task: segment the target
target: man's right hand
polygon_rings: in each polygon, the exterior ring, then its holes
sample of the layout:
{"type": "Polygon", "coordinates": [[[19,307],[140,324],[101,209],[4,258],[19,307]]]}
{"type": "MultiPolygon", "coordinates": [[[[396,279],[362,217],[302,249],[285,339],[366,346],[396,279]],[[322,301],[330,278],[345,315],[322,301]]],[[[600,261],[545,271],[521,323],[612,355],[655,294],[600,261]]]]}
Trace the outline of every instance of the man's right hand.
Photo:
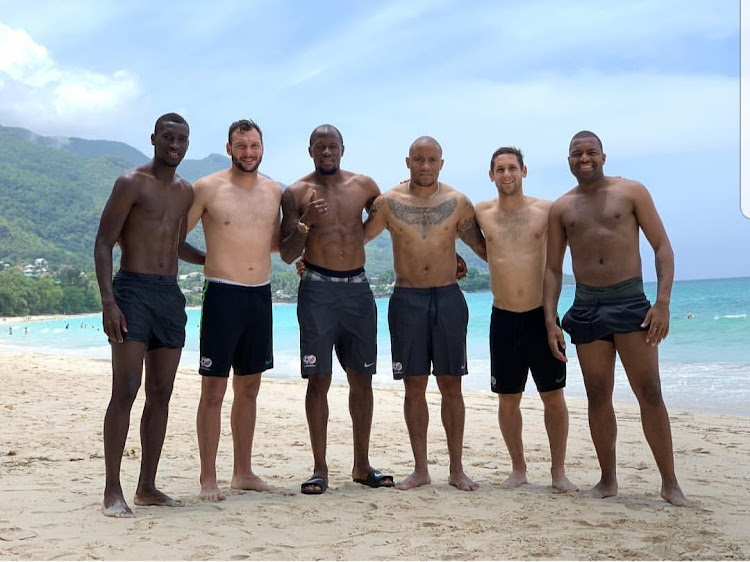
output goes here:
{"type": "Polygon", "coordinates": [[[304,212],[300,218],[300,221],[310,227],[316,224],[320,218],[328,212],[328,205],[326,200],[322,198],[317,198],[317,193],[314,188],[312,191],[310,200],[307,205],[304,212]]]}
{"type": "Polygon", "coordinates": [[[295,263],[298,276],[302,278],[306,268],[305,260],[304,255],[295,263]]]}
{"type": "Polygon", "coordinates": [[[468,272],[467,266],[465,260],[456,252],[457,264],[456,280],[460,280],[466,277],[468,272]]]}
{"type": "Polygon", "coordinates": [[[125,318],[118,306],[114,303],[103,305],[103,328],[110,341],[117,343],[123,343],[123,333],[127,333],[127,326],[125,318]]]}
{"type": "Polygon", "coordinates": [[[563,333],[559,326],[556,325],[551,328],[547,327],[548,339],[548,344],[554,357],[567,364],[568,360],[564,353],[566,345],[563,333]]]}

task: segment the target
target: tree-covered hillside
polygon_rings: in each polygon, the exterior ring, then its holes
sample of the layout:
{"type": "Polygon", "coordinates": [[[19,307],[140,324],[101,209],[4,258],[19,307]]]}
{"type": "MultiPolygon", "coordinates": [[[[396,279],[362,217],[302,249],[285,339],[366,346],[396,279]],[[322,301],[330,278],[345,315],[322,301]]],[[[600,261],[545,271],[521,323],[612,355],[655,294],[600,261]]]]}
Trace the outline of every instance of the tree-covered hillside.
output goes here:
{"type": "MultiPolygon", "coordinates": [[[[125,171],[148,161],[149,157],[123,143],[39,136],[23,129],[0,127],[0,260],[12,264],[27,263],[38,257],[44,257],[51,263],[72,265],[87,270],[93,269],[93,245],[100,215],[116,178],[125,171]]],[[[177,171],[190,181],[228,166],[230,160],[217,154],[200,160],[185,160],[177,171]]]]}

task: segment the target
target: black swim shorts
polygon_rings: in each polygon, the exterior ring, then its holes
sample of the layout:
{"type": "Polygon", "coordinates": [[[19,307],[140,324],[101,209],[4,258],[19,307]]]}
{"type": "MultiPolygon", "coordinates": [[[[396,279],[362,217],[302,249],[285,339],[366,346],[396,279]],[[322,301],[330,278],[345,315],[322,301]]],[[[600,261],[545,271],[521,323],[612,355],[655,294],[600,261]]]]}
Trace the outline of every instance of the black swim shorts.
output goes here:
{"type": "Polygon", "coordinates": [[[519,313],[502,310],[493,306],[490,327],[491,387],[492,391],[499,394],[515,394],[524,392],[529,370],[530,369],[539,392],[546,392],[564,388],[566,383],[566,364],[553,356],[548,344],[543,307],[519,313]]]}
{"type": "Polygon", "coordinates": [[[605,287],[595,287],[577,284],[573,305],[563,317],[562,328],[569,333],[573,344],[586,344],[597,340],[614,341],[614,334],[622,334],[646,330],[641,325],[651,305],[643,292],[642,278],[638,277],[605,287]]]}
{"type": "Polygon", "coordinates": [[[255,374],[273,368],[272,317],[272,304],[270,284],[259,286],[247,286],[214,280],[206,280],[204,288],[200,336],[200,360],[199,373],[206,376],[228,377],[230,367],[237,376],[255,374]]]}
{"type": "Polygon", "coordinates": [[[123,332],[123,340],[145,342],[148,350],[163,348],[183,348],[185,341],[185,327],[187,320],[185,309],[186,300],[177,283],[176,275],[164,275],[135,273],[119,270],[113,280],[113,290],[116,303],[125,317],[128,332],[123,332]]]}
{"type": "Polygon", "coordinates": [[[388,320],[390,329],[393,376],[397,380],[410,375],[425,375],[429,374],[462,376],[468,374],[466,346],[467,325],[469,317],[468,308],[462,292],[457,284],[428,288],[417,288],[395,287],[389,302],[388,320]]]}
{"type": "Polygon", "coordinates": [[[308,263],[298,290],[297,314],[300,328],[300,356],[302,377],[307,378],[314,374],[332,374],[332,351],[335,347],[339,362],[344,370],[365,374],[374,374],[376,370],[377,348],[377,309],[371,289],[363,268],[351,271],[338,272],[318,267],[308,263]]]}

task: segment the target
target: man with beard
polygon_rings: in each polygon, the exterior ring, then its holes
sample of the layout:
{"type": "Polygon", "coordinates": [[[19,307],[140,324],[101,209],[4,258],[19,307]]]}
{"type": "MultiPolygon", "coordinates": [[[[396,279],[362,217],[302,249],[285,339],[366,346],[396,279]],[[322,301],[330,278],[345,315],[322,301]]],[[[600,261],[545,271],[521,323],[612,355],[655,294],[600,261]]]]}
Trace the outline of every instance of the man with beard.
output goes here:
{"type": "Polygon", "coordinates": [[[175,173],[188,148],[189,127],[185,119],[174,113],[167,113],[157,119],[151,140],[155,155],[150,162],[122,175],[117,179],[102,214],[95,243],[94,257],[103,310],[103,328],[111,344],[113,377],[111,397],[104,421],[104,449],[106,476],[103,505],[103,514],[112,517],[134,517],[124,497],[120,481],[120,468],[128,430],[132,406],[141,384],[144,361],[146,366],[145,383],[146,400],[141,420],[142,461],[134,502],[138,506],[177,506],[183,503],[171,498],[156,488],[155,477],[167,427],[169,403],[185,337],[185,299],[177,284],[178,258],[177,249],[186,236],[186,215],[194,198],[190,184],[175,173]],[[120,271],[112,278],[113,248],[118,242],[121,250],[120,271]]]}
{"type": "Polygon", "coordinates": [[[202,178],[194,184],[194,202],[188,214],[188,232],[201,220],[206,242],[205,254],[185,243],[180,256],[189,261],[205,258],[204,270],[205,280],[201,323],[199,372],[202,376],[201,395],[197,415],[197,430],[201,462],[200,499],[217,503],[225,499],[225,494],[219,489],[216,472],[216,460],[220,435],[221,409],[231,367],[233,371],[233,402],[231,414],[234,460],[231,489],[265,491],[271,487],[252,471],[252,447],[256,421],[256,404],[262,372],[273,367],[272,344],[272,308],[270,282],[271,252],[278,251],[281,189],[276,182],[258,173],[263,154],[262,132],[254,121],[241,120],[230,124],[226,150],[232,161],[230,168],[202,178]]]}
{"type": "Polygon", "coordinates": [[[603,168],[606,159],[600,138],[590,131],[582,131],[573,136],[569,148],[569,167],[579,184],[555,201],[549,212],[547,257],[543,296],[549,348],[559,360],[564,361],[565,340],[556,320],[557,309],[562,283],[562,268],[566,246],[570,246],[576,289],[574,303],[561,322],[575,345],[587,392],[590,429],[601,470],[601,479],[588,494],[600,498],[615,496],[618,491],[616,472],[616,421],[612,401],[616,353],[620,359],[639,404],[644,432],[662,478],[661,496],[673,505],[683,506],[688,503],[676,479],[669,416],[661,394],[657,345],[667,336],[669,328],[669,305],[674,274],[674,254],[664,227],[648,190],[636,181],[604,175],[603,168]],[[657,301],[651,306],[643,292],[639,236],[641,229],[654,251],[657,280],[657,301]]]}
{"type": "Polygon", "coordinates": [[[314,460],[313,475],[300,486],[302,494],[322,494],[328,487],[328,467],[326,459],[327,429],[329,414],[327,396],[332,377],[332,350],[334,346],[350,386],[349,405],[353,429],[354,460],[352,480],[371,487],[393,487],[393,478],[373,468],[369,460],[369,447],[373,410],[372,376],[376,368],[376,305],[364,270],[365,258],[362,213],[381,192],[370,177],[339,169],[344,147],[341,133],[333,125],[321,125],[312,132],[308,151],[315,165],[315,171],[303,177],[285,190],[282,199],[283,216],[281,236],[281,258],[289,264],[305,251],[306,268],[299,286],[298,311],[301,344],[300,349],[302,377],[309,379],[305,405],[314,460]]]}
{"type": "Polygon", "coordinates": [[[422,136],[411,144],[406,162],[411,180],[394,187],[374,201],[365,226],[365,240],[371,240],[387,228],[391,234],[396,280],[388,311],[394,379],[403,379],[405,388],[404,413],[415,463],[414,472],[395,486],[403,491],[431,483],[427,455],[427,438],[429,415],[426,394],[430,371],[434,374],[441,394],[441,416],[447,439],[450,466],[449,484],[463,491],[476,491],[479,486],[464,473],[462,462],[465,409],[461,386],[463,376],[467,374],[466,339],[469,309],[457,282],[455,242],[459,237],[483,260],[487,260],[484,236],[477,224],[473,205],[465,195],[438,180],[443,164],[442,147],[433,137],[422,136]]]}

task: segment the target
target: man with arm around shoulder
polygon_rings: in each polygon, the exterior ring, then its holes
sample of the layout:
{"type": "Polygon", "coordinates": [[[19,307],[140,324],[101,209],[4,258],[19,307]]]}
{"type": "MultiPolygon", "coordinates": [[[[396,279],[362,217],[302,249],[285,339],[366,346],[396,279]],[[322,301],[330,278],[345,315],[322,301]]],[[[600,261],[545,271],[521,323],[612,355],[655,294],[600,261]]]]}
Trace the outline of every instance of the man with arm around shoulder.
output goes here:
{"type": "Polygon", "coordinates": [[[485,236],[493,297],[493,305],[490,328],[491,390],[499,395],[498,420],[511,459],[513,471],[500,487],[515,488],[527,482],[525,457],[523,447],[521,401],[530,369],[544,407],[544,419],[550,445],[552,486],[565,493],[579,489],[565,476],[565,461],[568,431],[568,412],[563,392],[566,382],[566,364],[553,356],[548,346],[542,303],[542,292],[547,242],[547,221],[551,202],[524,195],[523,180],[527,174],[522,152],[514,147],[501,147],[492,154],[489,176],[497,188],[498,198],[476,204],[477,220],[485,236]]]}

